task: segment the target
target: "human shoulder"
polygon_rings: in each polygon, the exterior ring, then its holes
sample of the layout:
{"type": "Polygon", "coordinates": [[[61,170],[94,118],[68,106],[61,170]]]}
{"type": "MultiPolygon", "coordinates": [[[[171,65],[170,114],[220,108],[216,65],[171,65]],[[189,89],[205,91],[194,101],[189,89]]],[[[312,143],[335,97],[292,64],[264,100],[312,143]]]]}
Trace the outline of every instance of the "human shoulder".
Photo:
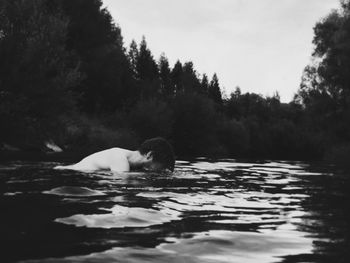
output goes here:
{"type": "Polygon", "coordinates": [[[130,167],[128,159],[128,155],[130,152],[131,151],[122,148],[118,148],[117,147],[109,149],[110,155],[110,170],[117,172],[128,172],[130,169],[130,167]]]}
{"type": "Polygon", "coordinates": [[[106,156],[122,157],[127,156],[127,154],[128,150],[120,148],[114,147],[115,148],[111,148],[99,151],[92,154],[89,156],[101,156],[108,157],[106,156]]]}
{"type": "Polygon", "coordinates": [[[126,149],[115,147],[113,148],[111,148],[106,150],[104,150],[108,152],[115,157],[125,158],[123,157],[127,158],[128,154],[132,151],[126,149]]]}

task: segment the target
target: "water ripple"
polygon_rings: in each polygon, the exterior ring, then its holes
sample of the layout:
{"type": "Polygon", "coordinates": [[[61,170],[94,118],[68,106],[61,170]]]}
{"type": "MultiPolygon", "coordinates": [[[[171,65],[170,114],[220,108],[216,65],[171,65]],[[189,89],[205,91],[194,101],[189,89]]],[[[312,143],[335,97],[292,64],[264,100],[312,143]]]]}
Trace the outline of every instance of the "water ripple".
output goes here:
{"type": "Polygon", "coordinates": [[[342,223],[338,228],[334,226],[338,221],[333,220],[329,227],[325,222],[337,212],[332,208],[341,204],[347,196],[347,192],[336,193],[332,188],[346,185],[345,178],[338,182],[332,172],[320,169],[313,169],[312,165],[299,162],[279,162],[275,161],[243,162],[229,159],[212,161],[202,158],[194,161],[177,161],[175,172],[170,174],[144,173],[140,172],[126,173],[98,172],[85,173],[53,170],[54,163],[15,163],[0,166],[0,180],[5,183],[1,203],[6,210],[2,218],[6,226],[1,237],[4,244],[5,257],[11,261],[28,260],[24,262],[198,262],[262,262],[304,262],[317,261],[310,257],[321,244],[327,244],[327,238],[330,234],[339,236],[337,240],[346,240],[341,231],[346,224],[342,223]],[[330,210],[326,210],[322,205],[329,201],[333,202],[330,210]],[[320,181],[329,182],[321,185],[320,181]]]}

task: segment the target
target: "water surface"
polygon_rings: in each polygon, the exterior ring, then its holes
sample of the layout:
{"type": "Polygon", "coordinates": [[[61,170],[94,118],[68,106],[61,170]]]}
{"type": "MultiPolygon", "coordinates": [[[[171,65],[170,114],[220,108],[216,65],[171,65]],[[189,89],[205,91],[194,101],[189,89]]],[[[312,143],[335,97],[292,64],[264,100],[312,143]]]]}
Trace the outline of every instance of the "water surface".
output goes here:
{"type": "Polygon", "coordinates": [[[51,169],[58,163],[10,162],[0,164],[0,191],[1,227],[0,238],[3,261],[46,262],[216,262],[349,262],[349,221],[349,174],[333,166],[298,162],[267,161],[251,162],[241,162],[234,160],[209,160],[202,158],[193,161],[178,161],[174,174],[144,173],[123,173],[101,172],[87,173],[51,169]]]}

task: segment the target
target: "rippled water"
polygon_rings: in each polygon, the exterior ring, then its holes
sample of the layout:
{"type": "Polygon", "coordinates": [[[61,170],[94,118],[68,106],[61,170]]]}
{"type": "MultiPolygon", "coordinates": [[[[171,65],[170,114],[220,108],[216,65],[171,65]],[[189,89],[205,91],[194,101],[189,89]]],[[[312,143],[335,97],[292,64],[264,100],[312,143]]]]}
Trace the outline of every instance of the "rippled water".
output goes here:
{"type": "Polygon", "coordinates": [[[178,161],[174,174],[136,173],[114,174],[110,172],[85,173],[51,169],[58,163],[32,163],[16,162],[1,164],[0,169],[1,201],[0,236],[2,261],[49,262],[243,262],[350,262],[349,253],[350,249],[349,182],[350,175],[331,166],[310,164],[298,162],[240,162],[233,160],[215,160],[198,159],[194,161],[178,161]]]}

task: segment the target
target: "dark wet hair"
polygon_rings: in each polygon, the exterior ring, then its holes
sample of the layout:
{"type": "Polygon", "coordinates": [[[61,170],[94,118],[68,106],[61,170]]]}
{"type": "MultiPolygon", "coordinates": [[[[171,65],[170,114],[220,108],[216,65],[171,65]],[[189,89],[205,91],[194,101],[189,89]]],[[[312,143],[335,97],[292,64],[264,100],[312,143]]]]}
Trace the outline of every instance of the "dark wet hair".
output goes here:
{"type": "Polygon", "coordinates": [[[169,142],[163,138],[159,137],[157,137],[145,141],[142,143],[138,150],[142,155],[146,154],[151,151],[152,153],[153,161],[158,163],[162,165],[164,169],[170,169],[172,172],[174,169],[175,161],[175,157],[173,149],[169,142]]]}

